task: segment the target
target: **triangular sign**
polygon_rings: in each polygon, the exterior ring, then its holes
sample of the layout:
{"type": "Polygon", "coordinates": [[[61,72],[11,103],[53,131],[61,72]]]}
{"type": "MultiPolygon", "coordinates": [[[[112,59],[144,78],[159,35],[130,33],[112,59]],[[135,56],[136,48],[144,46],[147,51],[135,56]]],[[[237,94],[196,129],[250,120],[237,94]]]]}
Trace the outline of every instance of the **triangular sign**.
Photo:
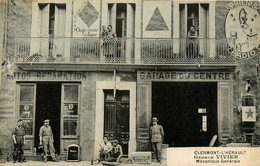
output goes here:
{"type": "Polygon", "coordinates": [[[157,6],[146,28],[146,31],[158,31],[169,30],[162,16],[160,11],[159,10],[157,6]]]}

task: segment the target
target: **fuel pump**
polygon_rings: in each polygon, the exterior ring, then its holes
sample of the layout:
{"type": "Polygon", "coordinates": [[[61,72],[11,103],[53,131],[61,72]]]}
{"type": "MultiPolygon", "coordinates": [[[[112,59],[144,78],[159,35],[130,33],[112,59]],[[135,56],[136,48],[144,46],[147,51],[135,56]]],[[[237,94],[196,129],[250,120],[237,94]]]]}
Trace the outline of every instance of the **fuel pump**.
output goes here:
{"type": "Polygon", "coordinates": [[[246,142],[251,144],[251,147],[253,144],[253,139],[252,141],[253,134],[255,130],[256,114],[255,97],[253,94],[247,93],[242,95],[242,128],[245,134],[246,138],[246,142]]]}

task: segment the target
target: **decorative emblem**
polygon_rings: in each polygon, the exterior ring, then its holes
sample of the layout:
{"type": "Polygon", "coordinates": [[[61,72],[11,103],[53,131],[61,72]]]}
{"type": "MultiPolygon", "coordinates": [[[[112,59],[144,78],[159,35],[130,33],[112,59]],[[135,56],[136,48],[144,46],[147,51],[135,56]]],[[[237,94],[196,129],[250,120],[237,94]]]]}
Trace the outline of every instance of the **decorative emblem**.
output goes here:
{"type": "Polygon", "coordinates": [[[69,104],[68,107],[70,110],[74,108],[74,105],[73,104],[69,104]]]}
{"type": "Polygon", "coordinates": [[[28,111],[29,109],[29,105],[25,105],[24,108],[25,111],[28,111]]]}
{"type": "Polygon", "coordinates": [[[157,6],[146,28],[146,31],[160,31],[169,30],[162,15],[161,14],[161,13],[158,8],[157,6]]]}
{"type": "Polygon", "coordinates": [[[87,26],[90,27],[98,18],[99,13],[98,12],[93,5],[89,2],[87,2],[87,4],[78,12],[78,16],[82,19],[87,26]]]}
{"type": "Polygon", "coordinates": [[[258,10],[256,10],[260,8],[260,3],[258,2],[251,2],[240,1],[236,2],[231,2],[226,6],[229,10],[230,9],[226,17],[225,30],[227,39],[228,38],[232,40],[228,40],[230,47],[232,47],[235,52],[238,59],[242,59],[245,58],[245,59],[253,57],[259,54],[260,50],[260,18],[258,10]]]}
{"type": "Polygon", "coordinates": [[[253,106],[243,106],[242,109],[242,121],[245,122],[256,122],[256,108],[253,106]]]}

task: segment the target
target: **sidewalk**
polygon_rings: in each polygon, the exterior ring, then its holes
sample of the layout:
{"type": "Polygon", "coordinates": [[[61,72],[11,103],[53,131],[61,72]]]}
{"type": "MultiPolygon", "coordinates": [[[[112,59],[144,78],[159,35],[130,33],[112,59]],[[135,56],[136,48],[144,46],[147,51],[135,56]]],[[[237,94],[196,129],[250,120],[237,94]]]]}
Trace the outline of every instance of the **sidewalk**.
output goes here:
{"type": "MultiPolygon", "coordinates": [[[[20,163],[11,163],[13,162],[0,163],[0,166],[92,166],[90,161],[71,162],[62,161],[58,162],[47,161],[49,162],[45,163],[41,161],[26,161],[28,162],[20,163]]],[[[125,163],[121,163],[121,166],[135,166],[133,165],[142,166],[166,166],[166,161],[162,161],[164,162],[161,164],[153,162],[150,164],[135,164],[125,163]]],[[[98,164],[93,164],[93,166],[102,166],[102,164],[100,163],[98,164]]]]}

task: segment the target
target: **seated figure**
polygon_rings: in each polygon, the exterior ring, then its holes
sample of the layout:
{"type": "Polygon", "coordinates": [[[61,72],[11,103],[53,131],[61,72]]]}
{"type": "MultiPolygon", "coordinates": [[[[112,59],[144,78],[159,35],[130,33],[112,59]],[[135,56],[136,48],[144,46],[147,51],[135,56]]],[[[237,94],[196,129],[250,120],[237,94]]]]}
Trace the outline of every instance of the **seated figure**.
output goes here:
{"type": "Polygon", "coordinates": [[[107,137],[105,136],[104,135],[103,141],[104,142],[100,143],[100,151],[99,149],[100,153],[100,161],[106,161],[110,156],[110,154],[112,150],[112,146],[110,142],[109,142],[107,137]]]}
{"type": "Polygon", "coordinates": [[[119,143],[118,140],[114,140],[112,144],[113,144],[113,146],[110,156],[107,161],[112,162],[119,162],[123,154],[122,147],[119,143]]]}

